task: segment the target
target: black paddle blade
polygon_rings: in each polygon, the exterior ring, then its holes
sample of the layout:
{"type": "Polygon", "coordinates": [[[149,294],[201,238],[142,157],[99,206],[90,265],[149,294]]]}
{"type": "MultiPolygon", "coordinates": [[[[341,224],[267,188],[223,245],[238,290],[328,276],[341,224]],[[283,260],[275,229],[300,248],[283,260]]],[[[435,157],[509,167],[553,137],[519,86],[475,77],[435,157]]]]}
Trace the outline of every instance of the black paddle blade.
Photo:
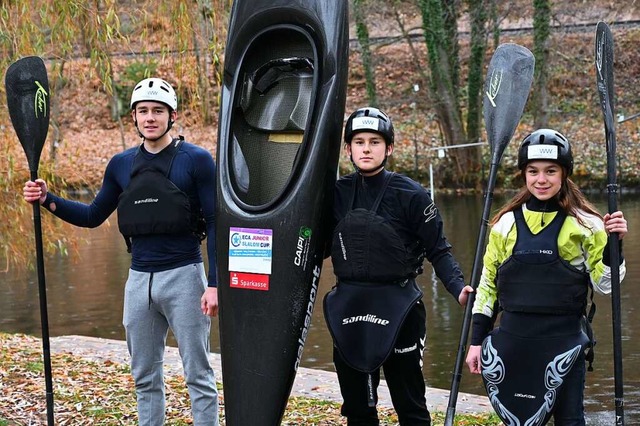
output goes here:
{"type": "Polygon", "coordinates": [[[8,108],[13,126],[26,154],[30,171],[37,171],[41,154],[47,135],[49,124],[49,86],[46,67],[41,57],[32,56],[23,58],[13,63],[6,72],[5,81],[8,108]]]}
{"type": "Polygon", "coordinates": [[[511,139],[520,120],[529,94],[533,78],[535,62],[533,54],[526,48],[517,44],[507,43],[499,46],[493,55],[489,65],[485,82],[483,105],[483,113],[488,140],[490,145],[494,162],[498,162],[511,139]]]}
{"type": "Polygon", "coordinates": [[[614,59],[613,36],[608,25],[602,21],[597,24],[595,47],[595,58],[597,89],[599,94],[601,107],[604,117],[605,130],[607,134],[607,153],[616,149],[611,145],[615,143],[615,138],[610,136],[615,135],[614,108],[614,99],[613,66],[614,59]]]}

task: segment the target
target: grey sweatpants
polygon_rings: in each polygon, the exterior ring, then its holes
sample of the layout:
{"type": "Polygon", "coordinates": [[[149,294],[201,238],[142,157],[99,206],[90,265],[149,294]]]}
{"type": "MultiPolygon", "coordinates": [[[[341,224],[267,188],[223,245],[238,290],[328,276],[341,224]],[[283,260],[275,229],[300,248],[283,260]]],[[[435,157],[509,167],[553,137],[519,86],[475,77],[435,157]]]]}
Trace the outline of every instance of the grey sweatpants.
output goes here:
{"type": "Polygon", "coordinates": [[[165,417],[165,398],[163,374],[163,362],[166,339],[170,327],[176,339],[183,365],[185,378],[191,401],[194,426],[218,426],[218,398],[213,369],[208,362],[210,331],[210,318],[200,311],[200,300],[207,284],[203,263],[198,263],[166,271],[150,273],[130,270],[125,290],[123,323],[126,331],[127,344],[131,358],[131,369],[136,389],[139,422],[140,426],[163,426],[165,417]]]}

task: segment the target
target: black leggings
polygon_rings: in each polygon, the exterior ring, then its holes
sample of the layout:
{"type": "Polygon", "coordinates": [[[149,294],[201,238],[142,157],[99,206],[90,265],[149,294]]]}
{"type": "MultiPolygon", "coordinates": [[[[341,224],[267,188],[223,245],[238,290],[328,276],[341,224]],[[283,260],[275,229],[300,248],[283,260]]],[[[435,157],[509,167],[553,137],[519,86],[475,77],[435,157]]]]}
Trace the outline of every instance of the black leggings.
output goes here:
{"type": "MultiPolygon", "coordinates": [[[[421,300],[410,311],[399,333],[393,352],[382,366],[394,407],[398,415],[400,426],[427,426],[431,424],[429,412],[426,405],[425,390],[425,384],[422,372],[422,359],[426,334],[426,312],[423,304],[421,300]]],[[[349,426],[375,426],[379,425],[376,407],[368,407],[367,380],[367,374],[351,368],[343,360],[338,352],[334,347],[334,361],[344,402],[340,413],[346,417],[349,426]]],[[[380,379],[380,369],[371,373],[375,402],[377,403],[377,389],[380,379]]]]}
{"type": "Polygon", "coordinates": [[[556,426],[581,426],[585,425],[584,405],[585,366],[585,355],[582,351],[570,372],[564,378],[563,384],[557,398],[553,413],[554,422],[556,426]]]}

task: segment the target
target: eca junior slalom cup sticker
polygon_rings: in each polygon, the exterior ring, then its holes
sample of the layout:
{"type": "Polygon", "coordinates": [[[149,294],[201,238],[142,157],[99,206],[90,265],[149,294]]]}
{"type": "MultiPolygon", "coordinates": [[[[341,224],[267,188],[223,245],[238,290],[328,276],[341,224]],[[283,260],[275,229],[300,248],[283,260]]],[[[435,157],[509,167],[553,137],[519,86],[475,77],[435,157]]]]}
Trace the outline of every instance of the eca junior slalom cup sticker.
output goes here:
{"type": "Polygon", "coordinates": [[[273,230],[269,229],[243,228],[231,227],[229,235],[229,257],[230,287],[237,288],[266,291],[269,290],[269,279],[271,272],[273,255],[272,251],[273,245],[273,230]]]}

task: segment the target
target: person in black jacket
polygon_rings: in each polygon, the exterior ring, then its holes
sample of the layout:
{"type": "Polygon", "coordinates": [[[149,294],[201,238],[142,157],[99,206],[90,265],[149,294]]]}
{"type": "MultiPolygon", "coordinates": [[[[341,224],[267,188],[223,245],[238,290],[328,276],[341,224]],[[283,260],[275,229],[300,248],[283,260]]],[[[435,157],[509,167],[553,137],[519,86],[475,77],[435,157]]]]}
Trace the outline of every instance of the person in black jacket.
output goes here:
{"type": "Polygon", "coordinates": [[[385,170],[385,164],[394,147],[394,128],[388,116],[376,108],[367,107],[356,110],[348,119],[345,130],[345,148],[357,172],[339,179],[336,185],[334,211],[335,223],[331,253],[337,284],[325,298],[325,316],[334,341],[334,361],[344,402],[341,411],[351,425],[378,425],[376,389],[380,379],[380,368],[383,368],[394,406],[401,425],[431,425],[430,415],[426,403],[422,363],[426,330],[426,313],[415,277],[423,271],[422,263],[425,258],[431,263],[437,275],[454,298],[463,306],[473,288],[465,285],[461,270],[444,235],[442,219],[428,192],[418,183],[404,176],[385,170]]]}

